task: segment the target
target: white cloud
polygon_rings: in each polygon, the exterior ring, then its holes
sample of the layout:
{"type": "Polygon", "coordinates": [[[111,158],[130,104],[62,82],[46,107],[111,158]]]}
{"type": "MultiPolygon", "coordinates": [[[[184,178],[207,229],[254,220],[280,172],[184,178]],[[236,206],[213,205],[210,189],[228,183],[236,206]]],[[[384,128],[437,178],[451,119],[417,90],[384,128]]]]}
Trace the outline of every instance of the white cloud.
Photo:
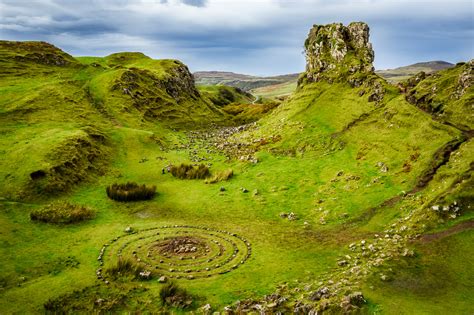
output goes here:
{"type": "Polygon", "coordinates": [[[7,39],[31,39],[46,40],[70,50],[72,54],[102,54],[120,50],[140,50],[154,57],[176,57],[189,63],[192,68],[224,68],[236,71],[241,69],[272,73],[301,71],[302,57],[300,53],[305,38],[311,25],[338,22],[365,21],[369,23],[376,52],[376,65],[382,68],[404,64],[406,59],[421,61],[434,56],[450,60],[471,58],[474,53],[472,48],[474,11],[472,0],[413,0],[190,0],[0,0],[0,37],[7,39]],[[414,49],[415,39],[427,47],[414,49]]]}

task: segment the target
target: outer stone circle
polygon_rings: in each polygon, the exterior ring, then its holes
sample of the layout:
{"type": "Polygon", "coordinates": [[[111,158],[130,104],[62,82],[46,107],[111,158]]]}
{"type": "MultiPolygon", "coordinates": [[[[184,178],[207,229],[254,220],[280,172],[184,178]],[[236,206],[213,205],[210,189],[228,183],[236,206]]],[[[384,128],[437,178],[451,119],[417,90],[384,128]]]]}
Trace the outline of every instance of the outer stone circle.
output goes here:
{"type": "MultiPolygon", "coordinates": [[[[205,278],[227,273],[237,268],[245,262],[251,255],[251,245],[246,239],[234,233],[200,226],[177,225],[157,227],[134,231],[124,235],[118,236],[103,246],[98,257],[99,264],[106,267],[114,265],[122,255],[133,259],[146,271],[157,277],[164,276],[171,278],[183,278],[188,279],[205,278]]],[[[106,279],[102,274],[102,267],[96,270],[97,278],[107,283],[106,279]]]]}

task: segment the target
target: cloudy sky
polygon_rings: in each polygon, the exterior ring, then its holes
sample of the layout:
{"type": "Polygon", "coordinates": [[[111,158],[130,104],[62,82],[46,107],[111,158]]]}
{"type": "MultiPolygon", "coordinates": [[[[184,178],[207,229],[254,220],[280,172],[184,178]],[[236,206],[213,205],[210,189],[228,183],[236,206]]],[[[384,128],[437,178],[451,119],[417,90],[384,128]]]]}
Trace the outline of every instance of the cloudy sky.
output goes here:
{"type": "Polygon", "coordinates": [[[303,44],[311,25],[337,22],[366,21],[371,29],[371,39],[376,54],[375,67],[380,70],[422,61],[437,60],[456,62],[474,58],[474,1],[468,0],[246,0],[0,0],[0,39],[15,40],[41,40],[50,42],[75,56],[102,56],[121,51],[140,51],[154,58],[173,58],[183,60],[192,71],[207,70],[221,70],[260,75],[268,75],[301,72],[304,68],[303,44]]]}

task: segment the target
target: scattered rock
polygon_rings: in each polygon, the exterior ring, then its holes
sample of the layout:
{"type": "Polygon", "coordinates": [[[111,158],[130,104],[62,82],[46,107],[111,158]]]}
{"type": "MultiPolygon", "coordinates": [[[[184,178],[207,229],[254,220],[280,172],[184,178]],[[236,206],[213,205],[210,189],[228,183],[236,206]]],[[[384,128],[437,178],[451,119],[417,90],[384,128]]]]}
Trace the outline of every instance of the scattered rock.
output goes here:
{"type": "Polygon", "coordinates": [[[287,217],[289,219],[287,220],[293,221],[298,219],[296,214],[292,212],[290,212],[287,217]]]}
{"type": "Polygon", "coordinates": [[[105,299],[99,298],[95,301],[96,306],[97,305],[100,305],[105,302],[105,299]]]}
{"type": "Polygon", "coordinates": [[[385,163],[381,162],[377,162],[376,166],[379,167],[379,171],[383,173],[387,173],[389,169],[387,165],[385,163]]]}
{"type": "Polygon", "coordinates": [[[147,270],[140,272],[139,274],[140,278],[147,280],[151,278],[151,272],[149,271],[145,271],[147,270]]]}
{"type": "Polygon", "coordinates": [[[168,279],[166,276],[161,276],[158,280],[159,283],[166,283],[168,279]]]}
{"type": "Polygon", "coordinates": [[[201,306],[201,310],[205,313],[206,313],[210,312],[212,308],[210,304],[208,304],[204,305],[202,308],[201,306]]]}
{"type": "Polygon", "coordinates": [[[348,296],[349,300],[352,305],[359,306],[359,307],[366,303],[366,301],[362,293],[360,292],[354,292],[348,296]]]}

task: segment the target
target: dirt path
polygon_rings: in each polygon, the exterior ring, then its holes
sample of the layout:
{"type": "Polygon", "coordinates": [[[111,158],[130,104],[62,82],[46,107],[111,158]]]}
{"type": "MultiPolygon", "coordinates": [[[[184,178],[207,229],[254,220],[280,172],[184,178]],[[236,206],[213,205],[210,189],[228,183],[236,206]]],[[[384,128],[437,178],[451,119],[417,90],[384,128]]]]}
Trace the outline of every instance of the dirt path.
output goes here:
{"type": "Polygon", "coordinates": [[[255,104],[260,98],[260,96],[255,96],[254,95],[255,99],[252,103],[253,104],[255,104]]]}
{"type": "Polygon", "coordinates": [[[460,232],[474,228],[474,220],[470,220],[470,221],[463,222],[452,227],[444,231],[439,232],[431,234],[426,234],[422,236],[420,240],[423,242],[429,242],[459,233],[460,232]]]}

